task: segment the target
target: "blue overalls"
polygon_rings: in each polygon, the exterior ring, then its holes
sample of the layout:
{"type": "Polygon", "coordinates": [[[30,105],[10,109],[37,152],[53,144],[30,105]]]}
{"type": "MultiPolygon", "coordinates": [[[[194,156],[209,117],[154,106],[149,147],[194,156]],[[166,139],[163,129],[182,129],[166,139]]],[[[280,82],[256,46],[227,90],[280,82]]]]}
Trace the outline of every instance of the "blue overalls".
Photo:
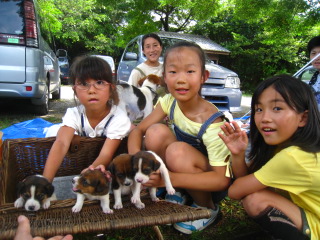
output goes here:
{"type": "MultiPolygon", "coordinates": [[[[187,143],[194,147],[206,156],[208,157],[208,153],[206,147],[203,142],[202,137],[206,130],[213,121],[220,117],[225,118],[225,115],[221,112],[216,112],[203,123],[197,135],[197,136],[192,135],[183,131],[177,126],[175,124],[173,120],[175,106],[176,104],[176,100],[174,100],[171,106],[170,111],[169,118],[172,123],[172,127],[175,133],[176,137],[178,141],[182,141],[187,143]]],[[[227,195],[227,191],[220,191],[216,192],[212,192],[212,199],[214,203],[218,203],[219,202],[227,195]]]]}
{"type": "MultiPolygon", "coordinates": [[[[87,135],[84,128],[84,120],[83,113],[81,113],[81,125],[82,127],[81,136],[86,137],[87,135]]],[[[103,132],[102,137],[107,137],[105,134],[105,130],[109,124],[111,120],[114,116],[115,115],[111,115],[107,122],[106,123],[103,129],[103,132]]]]}
{"type": "Polygon", "coordinates": [[[195,136],[185,132],[175,125],[174,120],[173,122],[174,111],[176,104],[176,100],[174,100],[171,106],[169,118],[172,123],[172,127],[175,133],[176,137],[178,141],[182,141],[187,143],[194,147],[208,157],[208,155],[206,147],[203,142],[202,137],[206,130],[213,121],[220,117],[224,118],[224,114],[221,112],[217,112],[215,113],[208,119],[203,123],[197,135],[198,136],[195,136]]]}

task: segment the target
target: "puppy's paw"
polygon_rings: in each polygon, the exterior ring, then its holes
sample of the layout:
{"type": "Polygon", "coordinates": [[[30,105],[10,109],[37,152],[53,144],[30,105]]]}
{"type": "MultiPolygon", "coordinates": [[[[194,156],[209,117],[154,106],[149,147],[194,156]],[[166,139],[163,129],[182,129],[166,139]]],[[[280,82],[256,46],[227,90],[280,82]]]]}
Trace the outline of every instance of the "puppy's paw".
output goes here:
{"type": "Polygon", "coordinates": [[[157,202],[159,201],[159,198],[155,197],[151,197],[152,201],[157,202]]]}
{"type": "Polygon", "coordinates": [[[141,202],[138,202],[134,204],[138,209],[142,209],[145,208],[145,204],[140,201],[141,202]]]}
{"type": "Polygon", "coordinates": [[[72,212],[76,213],[81,211],[82,207],[82,205],[75,204],[77,205],[73,206],[72,211],[72,212]]]}
{"type": "Polygon", "coordinates": [[[24,203],[24,199],[21,197],[20,197],[14,202],[14,206],[17,208],[23,207],[24,203]]]}
{"type": "Polygon", "coordinates": [[[134,204],[138,202],[141,202],[140,197],[138,197],[132,196],[131,198],[131,202],[134,204]]]}
{"type": "Polygon", "coordinates": [[[123,207],[122,203],[117,203],[119,204],[114,204],[113,208],[116,209],[122,209],[123,207]]]}
{"type": "Polygon", "coordinates": [[[166,188],[167,193],[170,195],[176,194],[175,193],[175,189],[173,187],[170,187],[166,188]]]}
{"type": "Polygon", "coordinates": [[[103,211],[104,213],[109,214],[113,214],[113,210],[109,208],[104,208],[103,211]]]}
{"type": "Polygon", "coordinates": [[[42,206],[44,210],[45,209],[48,209],[50,206],[50,199],[45,199],[42,206]]]}

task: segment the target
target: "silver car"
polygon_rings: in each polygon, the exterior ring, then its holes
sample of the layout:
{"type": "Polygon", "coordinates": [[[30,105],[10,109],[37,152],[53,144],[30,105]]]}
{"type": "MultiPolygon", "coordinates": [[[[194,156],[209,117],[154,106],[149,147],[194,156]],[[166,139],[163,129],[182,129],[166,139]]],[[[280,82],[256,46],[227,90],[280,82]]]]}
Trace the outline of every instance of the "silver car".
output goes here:
{"type": "Polygon", "coordinates": [[[0,99],[30,99],[35,114],[44,115],[48,113],[50,95],[54,99],[60,99],[60,89],[61,85],[60,76],[60,72],[57,58],[55,54],[44,40],[41,35],[37,10],[36,1],[28,0],[11,0],[7,1],[0,1],[0,99]]]}

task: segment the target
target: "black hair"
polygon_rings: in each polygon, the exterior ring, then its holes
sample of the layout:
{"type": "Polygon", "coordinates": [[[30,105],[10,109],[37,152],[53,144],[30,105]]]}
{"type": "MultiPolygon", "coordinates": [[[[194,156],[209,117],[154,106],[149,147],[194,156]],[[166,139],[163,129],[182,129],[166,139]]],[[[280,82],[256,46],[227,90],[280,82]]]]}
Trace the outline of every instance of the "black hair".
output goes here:
{"type": "Polygon", "coordinates": [[[142,38],[142,50],[144,50],[144,44],[146,39],[149,38],[153,38],[157,40],[159,42],[160,46],[162,46],[162,42],[161,39],[157,34],[153,33],[148,33],[150,34],[145,34],[142,38]]]}
{"type": "Polygon", "coordinates": [[[78,81],[84,83],[89,79],[100,80],[104,80],[114,86],[110,88],[112,101],[116,105],[118,104],[119,100],[118,94],[115,87],[115,83],[112,77],[112,71],[110,65],[106,61],[101,58],[94,56],[88,55],[84,55],[76,58],[72,64],[69,71],[70,78],[70,82],[73,86],[78,81]]]}
{"type": "Polygon", "coordinates": [[[249,155],[249,159],[251,163],[250,168],[250,172],[256,171],[269,161],[275,154],[275,151],[291,146],[295,146],[299,147],[304,151],[314,153],[320,152],[320,115],[317,104],[311,89],[306,83],[298,79],[288,75],[279,75],[270,78],[260,83],[256,89],[252,97],[251,108],[250,135],[251,149],[249,155]],[[291,108],[298,113],[306,112],[307,116],[307,121],[304,127],[299,127],[289,140],[281,144],[282,145],[273,146],[266,144],[255,123],[255,108],[260,96],[264,90],[269,87],[273,87],[283,98],[288,105],[291,108]]]}
{"type": "Polygon", "coordinates": [[[198,55],[200,60],[201,70],[202,75],[204,75],[206,68],[205,70],[206,59],[205,54],[201,47],[197,44],[193,42],[185,41],[182,40],[169,47],[166,51],[164,57],[163,67],[165,73],[166,63],[167,57],[170,52],[176,49],[185,47],[194,49],[195,51],[198,55]]]}
{"type": "Polygon", "coordinates": [[[308,53],[310,56],[310,54],[313,48],[314,49],[316,47],[320,47],[320,36],[315,36],[317,37],[314,37],[309,41],[307,47],[308,53]]]}

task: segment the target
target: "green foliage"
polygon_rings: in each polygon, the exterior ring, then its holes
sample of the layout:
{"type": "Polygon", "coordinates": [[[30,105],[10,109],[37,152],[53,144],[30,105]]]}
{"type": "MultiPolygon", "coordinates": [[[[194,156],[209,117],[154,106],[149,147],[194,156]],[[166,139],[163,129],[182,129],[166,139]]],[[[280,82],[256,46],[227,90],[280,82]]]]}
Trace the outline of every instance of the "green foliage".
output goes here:
{"type": "Polygon", "coordinates": [[[262,80],[269,76],[280,73],[294,73],[307,62],[308,57],[305,52],[307,41],[312,37],[320,34],[320,7],[317,0],[233,0],[226,1],[210,0],[76,0],[38,0],[41,11],[42,21],[42,31],[47,39],[58,48],[67,49],[71,57],[88,52],[110,55],[118,59],[129,40],[138,35],[162,30],[176,32],[193,33],[206,36],[230,50],[231,56],[220,56],[220,64],[229,68],[238,73],[241,79],[243,89],[250,92],[262,80]]]}
{"type": "Polygon", "coordinates": [[[319,31],[312,31],[312,29],[319,29],[319,16],[314,15],[312,19],[304,13],[311,7],[302,0],[296,0],[292,1],[286,0],[261,1],[253,0],[235,0],[224,6],[217,16],[204,23],[197,24],[194,29],[193,33],[205,35],[225,47],[231,51],[231,56],[220,56],[220,64],[234,70],[239,74],[242,84],[242,90],[251,93],[259,82],[268,77],[277,74],[284,73],[293,74],[308,61],[305,51],[307,42],[313,35],[319,34],[319,31]]]}

